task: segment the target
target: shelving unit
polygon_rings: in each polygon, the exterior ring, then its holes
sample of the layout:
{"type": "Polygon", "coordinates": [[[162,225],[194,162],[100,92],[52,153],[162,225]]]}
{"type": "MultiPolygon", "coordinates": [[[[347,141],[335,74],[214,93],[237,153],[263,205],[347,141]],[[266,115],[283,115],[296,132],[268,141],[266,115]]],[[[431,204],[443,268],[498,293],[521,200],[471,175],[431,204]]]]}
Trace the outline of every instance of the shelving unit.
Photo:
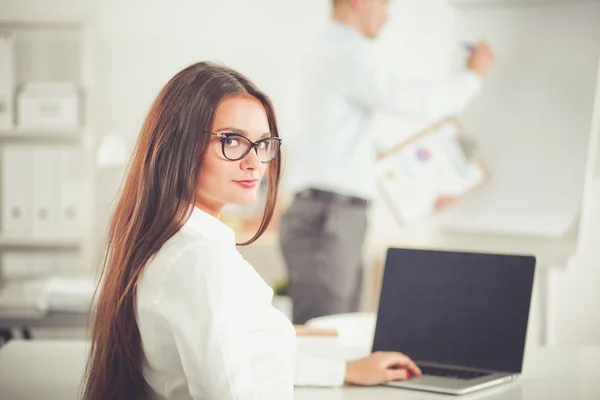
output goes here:
{"type": "MultiPolygon", "coordinates": [[[[81,164],[71,166],[79,169],[84,177],[82,181],[80,205],[81,230],[74,232],[59,232],[55,235],[8,235],[0,230],[0,256],[9,252],[15,252],[32,254],[41,252],[45,254],[62,252],[77,254],[81,270],[74,273],[79,274],[87,272],[93,274],[96,266],[96,240],[94,232],[95,214],[95,202],[94,189],[96,180],[95,149],[95,136],[93,128],[93,67],[93,55],[92,36],[83,21],[18,20],[0,20],[0,31],[11,31],[15,33],[14,64],[14,127],[9,129],[0,129],[0,149],[11,145],[62,148],[69,147],[81,152],[81,164]],[[46,82],[73,82],[78,89],[80,113],[80,126],[76,128],[58,129],[54,128],[42,129],[21,129],[16,122],[17,92],[24,83],[37,81],[46,82]]],[[[0,181],[0,208],[4,188],[0,181]]]]}

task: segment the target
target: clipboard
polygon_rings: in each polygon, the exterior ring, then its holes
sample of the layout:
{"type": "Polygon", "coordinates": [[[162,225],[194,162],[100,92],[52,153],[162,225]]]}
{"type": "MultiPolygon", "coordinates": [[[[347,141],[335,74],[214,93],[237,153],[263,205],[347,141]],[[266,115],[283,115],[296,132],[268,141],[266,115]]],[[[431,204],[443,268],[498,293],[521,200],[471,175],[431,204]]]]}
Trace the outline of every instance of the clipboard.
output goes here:
{"type": "Polygon", "coordinates": [[[480,187],[489,180],[489,172],[483,162],[477,157],[475,141],[469,138],[456,118],[447,118],[432,125],[403,142],[391,147],[379,154],[376,175],[376,184],[384,200],[400,224],[407,224],[430,216],[441,209],[439,199],[450,199],[453,204],[474,190],[480,187]]]}

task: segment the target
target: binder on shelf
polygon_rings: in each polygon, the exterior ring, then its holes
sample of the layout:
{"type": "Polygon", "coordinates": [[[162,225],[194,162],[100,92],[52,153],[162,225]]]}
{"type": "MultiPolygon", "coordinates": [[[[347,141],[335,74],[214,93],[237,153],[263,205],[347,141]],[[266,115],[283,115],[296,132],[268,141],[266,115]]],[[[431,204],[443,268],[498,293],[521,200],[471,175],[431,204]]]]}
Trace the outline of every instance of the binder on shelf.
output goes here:
{"type": "Polygon", "coordinates": [[[33,146],[33,177],[32,181],[33,203],[33,237],[55,237],[59,220],[59,194],[57,174],[58,172],[58,152],[55,148],[42,146],[33,146]]]}
{"type": "Polygon", "coordinates": [[[57,176],[60,181],[58,185],[59,191],[59,222],[57,226],[57,235],[64,237],[79,237],[82,233],[82,211],[81,204],[84,193],[82,189],[84,186],[84,172],[82,168],[82,153],[76,149],[70,148],[64,148],[59,151],[58,158],[58,172],[57,176]]]}
{"type": "Polygon", "coordinates": [[[0,155],[1,159],[1,167],[0,171],[1,185],[1,235],[8,237],[30,237],[33,233],[33,204],[32,200],[33,188],[31,184],[33,180],[33,154],[29,146],[17,145],[2,146],[0,155]]]}
{"type": "Polygon", "coordinates": [[[400,224],[409,223],[431,215],[448,204],[456,201],[484,183],[490,178],[484,163],[476,155],[474,141],[468,138],[457,120],[449,117],[433,125],[404,142],[390,148],[380,154],[376,179],[378,187],[383,198],[400,224]]]}
{"type": "Polygon", "coordinates": [[[0,129],[9,129],[13,127],[14,113],[14,40],[14,32],[10,31],[0,31],[0,129]]]}

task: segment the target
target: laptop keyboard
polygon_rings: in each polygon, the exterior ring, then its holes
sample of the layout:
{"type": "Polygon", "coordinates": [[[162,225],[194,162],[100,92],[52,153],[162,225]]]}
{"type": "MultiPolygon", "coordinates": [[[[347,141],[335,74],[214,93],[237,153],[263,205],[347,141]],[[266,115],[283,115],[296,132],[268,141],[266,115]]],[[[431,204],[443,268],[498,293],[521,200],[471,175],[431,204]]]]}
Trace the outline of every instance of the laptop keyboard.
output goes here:
{"type": "Polygon", "coordinates": [[[485,376],[490,374],[485,372],[468,371],[464,370],[448,369],[440,367],[426,366],[420,366],[423,375],[427,375],[443,377],[459,379],[467,380],[479,378],[485,376]]]}

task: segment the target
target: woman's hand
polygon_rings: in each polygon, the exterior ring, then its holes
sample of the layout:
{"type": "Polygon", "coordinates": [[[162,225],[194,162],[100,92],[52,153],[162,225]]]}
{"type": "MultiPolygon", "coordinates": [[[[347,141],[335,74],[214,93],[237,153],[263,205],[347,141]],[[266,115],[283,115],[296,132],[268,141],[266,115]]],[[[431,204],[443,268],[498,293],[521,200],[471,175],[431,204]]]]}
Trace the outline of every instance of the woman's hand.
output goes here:
{"type": "Polygon", "coordinates": [[[366,358],[346,363],[346,369],[345,382],[349,384],[365,386],[376,385],[396,380],[403,380],[412,375],[417,376],[421,376],[421,371],[415,363],[408,357],[402,353],[394,352],[374,352],[366,358]]]}

